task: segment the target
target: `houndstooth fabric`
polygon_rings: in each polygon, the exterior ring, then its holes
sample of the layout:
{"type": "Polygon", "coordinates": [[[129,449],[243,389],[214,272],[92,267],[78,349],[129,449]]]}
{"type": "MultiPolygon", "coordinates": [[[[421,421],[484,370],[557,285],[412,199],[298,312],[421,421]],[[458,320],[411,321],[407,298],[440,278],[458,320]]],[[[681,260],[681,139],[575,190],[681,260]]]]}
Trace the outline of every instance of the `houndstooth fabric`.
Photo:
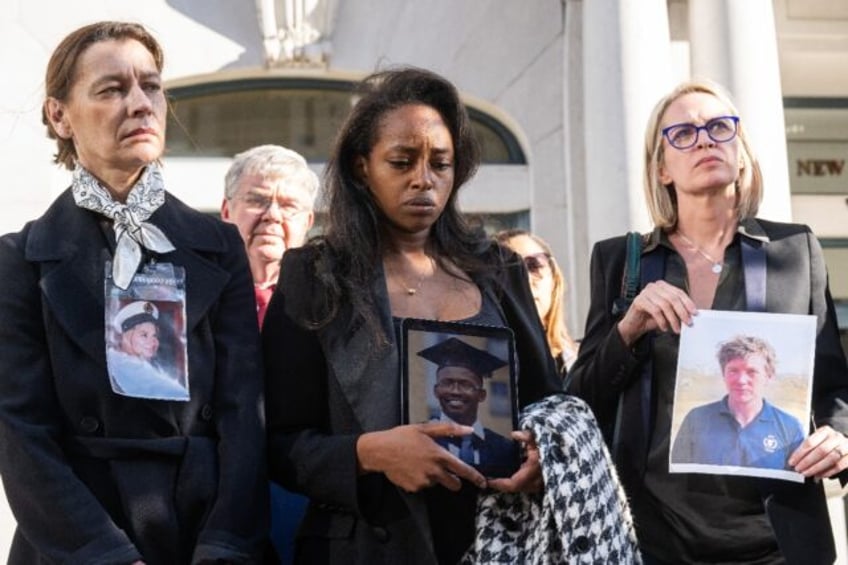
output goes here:
{"type": "Polygon", "coordinates": [[[476,542],[463,559],[462,564],[617,564],[642,564],[628,504],[592,412],[584,402],[572,396],[556,395],[528,406],[521,418],[521,428],[533,431],[539,450],[545,486],[544,492],[537,495],[497,493],[488,493],[478,498],[476,542]]]}

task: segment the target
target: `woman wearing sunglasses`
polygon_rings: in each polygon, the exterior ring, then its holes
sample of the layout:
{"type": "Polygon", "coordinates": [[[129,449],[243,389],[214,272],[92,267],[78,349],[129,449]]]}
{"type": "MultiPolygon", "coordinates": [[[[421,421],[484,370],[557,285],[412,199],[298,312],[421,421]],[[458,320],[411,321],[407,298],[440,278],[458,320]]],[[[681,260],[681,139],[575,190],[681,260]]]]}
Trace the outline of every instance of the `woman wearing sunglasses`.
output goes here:
{"type": "Polygon", "coordinates": [[[625,260],[624,236],[597,243],[591,260],[591,305],[579,356],[569,375],[569,391],[587,400],[612,439],[614,456],[631,502],[645,563],[832,563],[835,556],[821,481],[798,483],[728,475],[670,474],[668,470],[672,402],[681,325],[694,323],[698,309],[762,311],[814,315],[818,318],[813,395],[814,431],[788,459],[788,466],[808,478],[845,477],[848,460],[848,371],[840,344],[821,247],[807,226],[772,222],[755,218],[763,190],[760,170],[737,112],[729,98],[715,84],[690,81],[679,86],[657,104],[646,131],[645,190],[655,229],[642,238],[640,291],[623,315],[615,313],[613,303],[620,297],[625,260]]]}
{"type": "Polygon", "coordinates": [[[522,257],[528,272],[529,281],[535,304],[545,330],[548,343],[560,373],[563,377],[576,359],[578,346],[566,327],[564,310],[566,285],[563,273],[554,259],[549,245],[538,236],[521,229],[512,229],[497,233],[496,240],[500,243],[506,245],[522,257]]]}

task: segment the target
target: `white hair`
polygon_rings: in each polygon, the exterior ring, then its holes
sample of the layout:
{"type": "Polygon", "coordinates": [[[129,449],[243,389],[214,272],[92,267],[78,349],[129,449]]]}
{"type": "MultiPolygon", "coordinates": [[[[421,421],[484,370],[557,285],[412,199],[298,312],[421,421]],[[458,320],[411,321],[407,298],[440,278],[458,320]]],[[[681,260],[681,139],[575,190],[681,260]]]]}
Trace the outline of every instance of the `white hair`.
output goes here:
{"type": "Polygon", "coordinates": [[[276,177],[285,178],[286,182],[297,185],[304,189],[311,198],[310,205],[314,205],[320,183],[318,177],[309,167],[306,161],[299,153],[281,146],[268,144],[254,147],[236,155],[225,177],[225,197],[230,201],[236,194],[239,182],[244,174],[254,174],[269,177],[276,177]]]}

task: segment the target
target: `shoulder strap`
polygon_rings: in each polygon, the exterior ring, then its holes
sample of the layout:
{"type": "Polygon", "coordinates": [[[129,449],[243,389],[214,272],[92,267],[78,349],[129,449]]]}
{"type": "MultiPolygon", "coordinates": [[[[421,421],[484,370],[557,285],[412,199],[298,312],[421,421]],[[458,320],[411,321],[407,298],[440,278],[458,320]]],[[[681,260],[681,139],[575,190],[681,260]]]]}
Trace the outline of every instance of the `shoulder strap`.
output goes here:
{"type": "MultiPolygon", "coordinates": [[[[642,360],[638,375],[624,391],[620,394],[613,434],[611,451],[620,471],[623,480],[630,486],[641,484],[641,478],[644,474],[652,429],[652,386],[653,366],[651,354],[646,354],[642,360]]],[[[640,288],[663,278],[667,254],[661,246],[644,257],[641,263],[640,288]]],[[[647,340],[644,351],[650,351],[653,345],[653,334],[648,334],[642,339],[647,340]]]]}
{"type": "Polygon", "coordinates": [[[753,242],[743,237],[741,242],[742,256],[746,296],[746,310],[756,312],[766,312],[766,284],[767,274],[765,246],[760,242],[753,242]]]}
{"type": "Polygon", "coordinates": [[[627,310],[639,291],[640,285],[640,264],[642,247],[641,244],[641,234],[635,230],[627,233],[626,241],[625,270],[622,278],[621,296],[613,301],[612,312],[613,316],[618,317],[622,316],[627,310]]]}

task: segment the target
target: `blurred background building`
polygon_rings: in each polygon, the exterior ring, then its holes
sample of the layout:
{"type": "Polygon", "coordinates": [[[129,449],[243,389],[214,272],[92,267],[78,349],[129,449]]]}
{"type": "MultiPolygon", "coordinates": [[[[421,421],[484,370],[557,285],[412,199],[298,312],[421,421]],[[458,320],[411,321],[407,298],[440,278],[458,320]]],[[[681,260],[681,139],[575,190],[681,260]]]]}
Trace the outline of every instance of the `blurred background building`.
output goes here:
{"type": "MultiPolygon", "coordinates": [[[[429,68],[451,79],[462,92],[484,149],[484,165],[460,197],[464,211],[481,216],[489,228],[518,227],[529,228],[551,243],[570,283],[569,319],[573,334],[580,336],[588,305],[588,254],[594,241],[633,229],[649,230],[641,184],[644,125],[655,101],[681,79],[702,75],[726,85],[738,104],[765,172],[766,196],[761,217],[809,223],[822,241],[842,327],[848,328],[848,52],[848,3],[843,0],[334,0],[92,0],[4,0],[0,31],[0,162],[6,180],[0,215],[0,232],[14,231],[36,216],[69,184],[69,174],[51,163],[54,146],[46,137],[40,114],[46,61],[61,37],[80,25],[102,19],[133,20],[144,24],[162,41],[166,56],[165,80],[172,99],[165,172],[168,189],[194,207],[217,215],[223,190],[223,177],[233,154],[260,143],[280,143],[304,154],[318,173],[323,169],[335,131],[352,104],[351,84],[374,70],[404,63],[429,68]]],[[[834,512],[844,554],[844,511],[834,512]]]]}

